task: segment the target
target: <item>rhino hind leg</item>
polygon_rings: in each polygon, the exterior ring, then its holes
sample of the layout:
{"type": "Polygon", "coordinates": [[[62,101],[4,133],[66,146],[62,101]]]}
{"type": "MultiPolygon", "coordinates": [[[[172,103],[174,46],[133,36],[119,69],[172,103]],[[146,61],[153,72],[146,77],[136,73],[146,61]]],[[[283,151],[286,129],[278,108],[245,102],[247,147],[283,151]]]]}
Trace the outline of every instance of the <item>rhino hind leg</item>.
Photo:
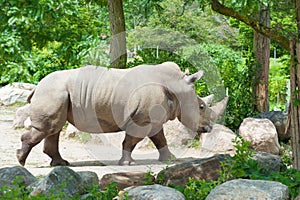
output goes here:
{"type": "Polygon", "coordinates": [[[135,162],[131,155],[133,150],[138,142],[140,142],[143,138],[134,137],[127,134],[126,133],[125,138],[122,144],[123,148],[122,152],[122,156],[120,160],[119,161],[119,165],[135,165],[135,162]]]}
{"type": "Polygon", "coordinates": [[[33,128],[28,132],[26,133],[21,136],[21,140],[22,144],[21,149],[17,149],[17,158],[19,162],[22,166],[24,166],[27,158],[32,148],[39,143],[40,143],[40,141],[44,139],[46,135],[44,134],[46,133],[41,132],[34,128],[33,128]]]}
{"type": "Polygon", "coordinates": [[[162,128],[159,132],[150,137],[149,137],[156,147],[158,149],[159,153],[159,161],[170,161],[175,159],[176,158],[170,151],[167,144],[167,141],[164,134],[163,130],[162,128]]]}
{"type": "Polygon", "coordinates": [[[50,164],[52,166],[65,166],[70,165],[68,161],[64,160],[61,156],[59,152],[59,147],[58,142],[59,144],[59,139],[60,131],[57,133],[49,136],[44,139],[44,147],[43,152],[49,156],[52,160],[50,164]]]}

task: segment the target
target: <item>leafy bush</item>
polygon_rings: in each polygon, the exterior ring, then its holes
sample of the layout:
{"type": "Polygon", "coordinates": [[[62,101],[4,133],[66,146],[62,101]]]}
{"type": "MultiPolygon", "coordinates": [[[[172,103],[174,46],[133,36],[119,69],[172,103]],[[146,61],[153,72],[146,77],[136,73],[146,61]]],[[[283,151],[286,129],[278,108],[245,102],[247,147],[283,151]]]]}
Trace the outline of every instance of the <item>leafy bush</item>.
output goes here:
{"type": "Polygon", "coordinates": [[[199,180],[189,179],[189,181],[185,187],[183,191],[184,197],[185,195],[186,200],[204,200],[211,190],[215,188],[220,183],[217,181],[213,181],[199,180]]]}
{"type": "MultiPolygon", "coordinates": [[[[99,34],[103,31],[102,28],[103,23],[98,18],[102,14],[98,5],[91,2],[89,3],[83,0],[58,2],[53,0],[45,1],[30,1],[26,2],[15,0],[5,0],[0,2],[0,40],[1,44],[0,55],[0,74],[1,72],[0,85],[16,81],[36,83],[46,75],[54,71],[65,69],[74,68],[80,66],[84,57],[88,52],[90,48],[94,46],[99,34]]],[[[105,28],[103,32],[108,32],[105,28]]]]}
{"type": "MultiPolygon", "coordinates": [[[[227,181],[239,178],[247,179],[276,181],[288,186],[290,198],[293,199],[300,194],[300,172],[295,169],[285,167],[283,171],[277,172],[271,172],[261,167],[257,161],[252,158],[254,151],[250,149],[250,143],[239,136],[233,140],[236,150],[236,154],[228,160],[221,162],[221,166],[220,175],[218,180],[214,181],[199,180],[189,179],[189,181],[183,189],[179,188],[179,191],[182,191],[187,199],[205,199],[211,190],[217,186],[227,181]]],[[[287,162],[286,165],[288,165],[291,163],[287,162]]],[[[172,187],[177,188],[173,186],[172,187]]]]}

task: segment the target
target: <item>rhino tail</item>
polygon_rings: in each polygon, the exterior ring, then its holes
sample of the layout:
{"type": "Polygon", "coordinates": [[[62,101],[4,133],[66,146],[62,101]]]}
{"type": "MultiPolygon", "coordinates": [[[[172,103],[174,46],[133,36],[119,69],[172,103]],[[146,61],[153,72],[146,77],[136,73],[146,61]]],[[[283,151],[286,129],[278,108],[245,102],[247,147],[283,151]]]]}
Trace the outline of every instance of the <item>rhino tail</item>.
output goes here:
{"type": "Polygon", "coordinates": [[[27,100],[28,103],[31,103],[31,99],[35,91],[36,90],[33,90],[28,97],[27,100]]]}

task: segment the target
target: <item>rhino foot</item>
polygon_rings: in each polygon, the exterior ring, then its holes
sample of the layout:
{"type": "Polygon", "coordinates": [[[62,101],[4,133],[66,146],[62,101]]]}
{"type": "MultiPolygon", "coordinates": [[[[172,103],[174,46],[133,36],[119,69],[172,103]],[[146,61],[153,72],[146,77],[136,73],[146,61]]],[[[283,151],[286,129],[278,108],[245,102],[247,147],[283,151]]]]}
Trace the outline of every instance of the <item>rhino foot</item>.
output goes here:
{"type": "Polygon", "coordinates": [[[123,166],[127,166],[136,165],[136,162],[134,160],[130,161],[124,160],[125,161],[120,160],[118,164],[123,166]]]}
{"type": "Polygon", "coordinates": [[[159,159],[157,160],[162,161],[172,161],[176,159],[175,155],[172,154],[169,150],[167,146],[164,147],[158,150],[159,152],[159,159]]]}
{"type": "Polygon", "coordinates": [[[24,166],[26,161],[27,156],[24,156],[23,150],[21,149],[17,149],[16,154],[18,161],[22,166],[24,166]]]}
{"type": "Polygon", "coordinates": [[[131,156],[131,153],[133,153],[125,150],[122,151],[122,156],[118,163],[120,165],[136,165],[135,161],[134,160],[131,156]]]}
{"type": "Polygon", "coordinates": [[[70,166],[70,163],[66,160],[62,159],[56,160],[53,159],[50,164],[52,166],[70,166]]]}

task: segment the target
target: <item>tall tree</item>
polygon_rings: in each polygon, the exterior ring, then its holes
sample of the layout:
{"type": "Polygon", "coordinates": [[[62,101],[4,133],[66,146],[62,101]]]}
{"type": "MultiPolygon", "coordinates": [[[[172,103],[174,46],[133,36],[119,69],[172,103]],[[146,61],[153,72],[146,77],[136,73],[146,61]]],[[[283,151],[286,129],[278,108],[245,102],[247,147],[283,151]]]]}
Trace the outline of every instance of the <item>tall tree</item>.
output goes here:
{"type": "MultiPolygon", "coordinates": [[[[253,72],[255,72],[253,92],[255,96],[256,102],[254,109],[260,112],[266,112],[269,110],[268,85],[269,70],[270,50],[270,39],[262,34],[256,31],[254,31],[253,49],[255,56],[256,61],[254,67],[253,72]]],[[[262,24],[267,27],[270,27],[270,16],[269,7],[262,5],[259,12],[258,17],[257,15],[258,22],[262,24]]]]}
{"type": "Polygon", "coordinates": [[[125,68],[127,60],[126,43],[125,21],[123,7],[122,0],[108,0],[107,3],[108,3],[108,7],[110,26],[110,57],[111,67],[116,68],[125,68]]]}
{"type": "Polygon", "coordinates": [[[261,2],[251,1],[249,0],[243,1],[243,5],[239,5],[239,8],[233,7],[234,3],[226,1],[227,5],[224,1],[220,2],[219,0],[210,0],[208,1],[200,1],[201,3],[205,2],[210,4],[213,10],[219,13],[236,19],[243,22],[251,27],[256,31],[276,42],[291,54],[291,66],[290,70],[291,84],[291,96],[290,103],[291,101],[290,112],[290,127],[292,138],[293,160],[293,164],[296,169],[300,170],[300,120],[299,116],[300,108],[300,42],[300,0],[290,0],[283,2],[279,1],[281,0],[266,1],[271,3],[278,8],[278,4],[285,8],[286,14],[294,20],[289,25],[285,27],[293,27],[296,23],[297,27],[295,29],[291,29],[287,30],[284,26],[278,27],[281,25],[276,23],[273,27],[269,27],[258,21],[253,15],[250,5],[255,6],[259,6],[261,2]],[[244,10],[240,8],[243,6],[244,10]]]}

